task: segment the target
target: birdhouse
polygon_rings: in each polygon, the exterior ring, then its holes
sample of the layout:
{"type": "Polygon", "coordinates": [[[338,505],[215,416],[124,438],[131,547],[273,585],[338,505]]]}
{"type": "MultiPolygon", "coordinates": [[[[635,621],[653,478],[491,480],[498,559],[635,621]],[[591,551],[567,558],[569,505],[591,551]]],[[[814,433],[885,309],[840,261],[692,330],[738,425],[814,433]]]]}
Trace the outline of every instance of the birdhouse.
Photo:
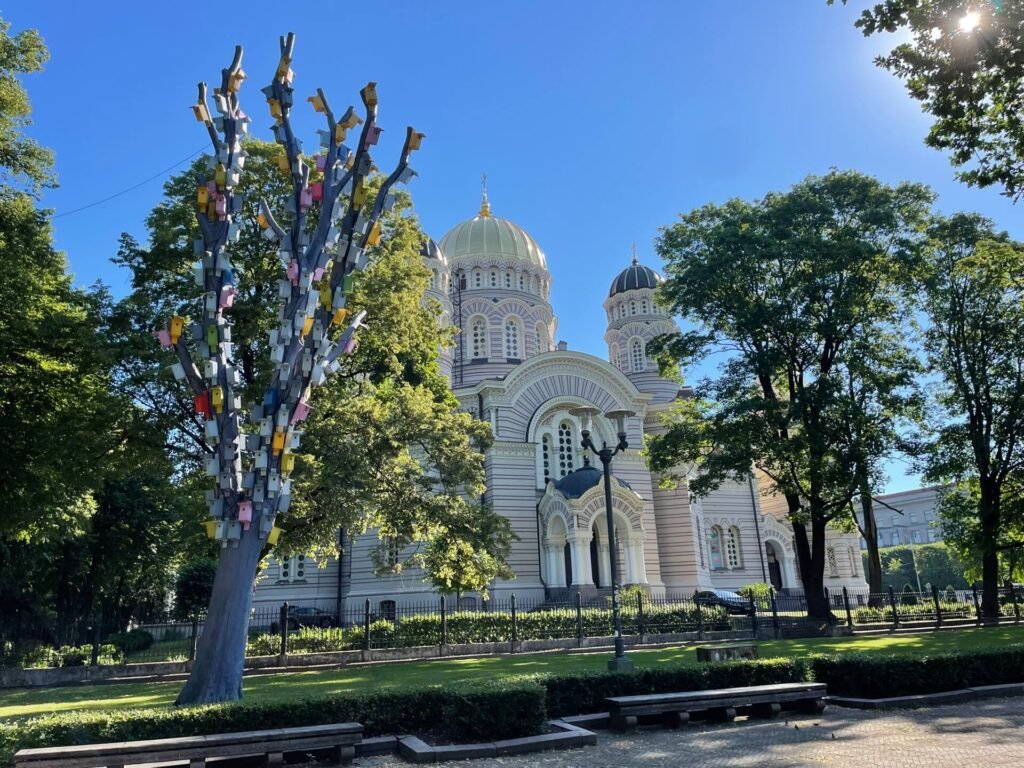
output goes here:
{"type": "Polygon", "coordinates": [[[237,92],[240,88],[242,83],[247,77],[246,73],[240,68],[233,73],[232,73],[228,81],[228,90],[231,94],[237,92]]]}
{"type": "Polygon", "coordinates": [[[283,153],[276,156],[275,162],[279,170],[285,173],[290,173],[291,171],[290,163],[287,154],[283,153]]]}
{"type": "Polygon", "coordinates": [[[312,205],[313,199],[311,191],[307,188],[306,188],[301,191],[299,200],[300,208],[304,210],[308,208],[312,205]]]}
{"type": "Polygon", "coordinates": [[[161,347],[166,349],[172,346],[171,343],[169,331],[165,329],[157,330],[152,334],[158,341],[161,347]]]}
{"type": "Polygon", "coordinates": [[[324,113],[326,109],[325,105],[322,98],[318,95],[314,95],[307,98],[307,101],[310,102],[314,110],[318,113],[324,113]]]}
{"type": "Polygon", "coordinates": [[[268,438],[273,434],[273,423],[271,417],[267,416],[260,420],[260,428],[259,433],[261,437],[268,438]]]}
{"type": "Polygon", "coordinates": [[[368,235],[367,234],[366,244],[371,247],[379,245],[381,238],[381,233],[379,224],[375,222],[368,235]]]}
{"type": "Polygon", "coordinates": [[[201,210],[205,210],[206,207],[209,201],[209,192],[205,186],[200,186],[197,191],[197,204],[201,210]]]}
{"type": "Polygon", "coordinates": [[[220,294],[220,300],[219,305],[221,309],[231,308],[236,294],[235,286],[231,285],[224,285],[220,294]]]}
{"type": "Polygon", "coordinates": [[[205,310],[210,313],[216,313],[218,306],[218,294],[214,291],[210,291],[205,294],[205,310]]]}
{"type": "Polygon", "coordinates": [[[268,494],[277,494],[280,490],[280,474],[275,470],[271,470],[268,476],[267,483],[267,490],[268,494]]]}
{"type": "Polygon", "coordinates": [[[312,328],[314,321],[312,317],[306,317],[303,323],[303,326],[301,332],[301,336],[304,337],[309,333],[312,328]]]}
{"type": "Polygon", "coordinates": [[[376,82],[371,81],[359,92],[364,102],[368,106],[374,106],[378,104],[378,99],[376,89],[376,82]]]}
{"type": "Polygon", "coordinates": [[[309,188],[312,200],[317,201],[321,201],[323,198],[323,183],[318,181],[311,183],[309,188]]]}
{"type": "Polygon", "coordinates": [[[315,166],[318,171],[325,172],[327,156],[323,154],[319,154],[315,156],[315,166]]]}
{"type": "Polygon", "coordinates": [[[281,121],[283,118],[283,114],[281,104],[276,98],[268,98],[267,101],[270,113],[277,121],[281,121]]]}
{"type": "Polygon", "coordinates": [[[292,284],[295,285],[298,283],[299,269],[297,261],[293,259],[289,261],[287,268],[287,275],[292,284]]]}
{"type": "Polygon", "coordinates": [[[300,423],[305,420],[308,416],[310,409],[309,405],[304,400],[300,400],[295,407],[290,422],[292,424],[300,423]]]}
{"type": "Polygon", "coordinates": [[[289,453],[285,453],[281,458],[281,473],[289,473],[294,470],[295,462],[295,454],[289,453]]]}
{"type": "Polygon", "coordinates": [[[212,324],[207,327],[206,336],[206,341],[211,350],[216,347],[219,342],[218,337],[217,326],[212,324]]]}
{"type": "Polygon", "coordinates": [[[214,181],[218,187],[223,187],[226,180],[226,170],[223,164],[218,163],[215,169],[214,176],[214,181]]]}
{"type": "Polygon", "coordinates": [[[174,363],[171,367],[172,374],[177,381],[181,381],[186,378],[186,374],[183,366],[179,363],[174,363]]]}
{"type": "Polygon", "coordinates": [[[207,475],[216,477],[220,472],[220,459],[216,456],[207,456],[205,460],[205,470],[207,475]]]}
{"type": "Polygon", "coordinates": [[[343,293],[347,296],[351,295],[354,291],[355,285],[355,275],[350,274],[343,277],[342,289],[343,293]]]}
{"type": "Polygon", "coordinates": [[[407,166],[402,171],[399,176],[397,180],[400,183],[407,184],[418,173],[411,168],[407,166]]]}
{"type": "Polygon", "coordinates": [[[218,363],[214,360],[206,360],[204,363],[204,377],[210,380],[216,380],[218,373],[218,363]]]}
{"type": "Polygon", "coordinates": [[[248,523],[251,523],[252,519],[253,506],[251,500],[246,500],[238,502],[238,513],[237,517],[238,521],[244,523],[247,530],[248,523]]]}
{"type": "Polygon", "coordinates": [[[427,136],[423,133],[412,131],[408,138],[408,149],[411,151],[420,150],[422,139],[427,136]]]}
{"type": "Polygon", "coordinates": [[[273,455],[277,456],[283,451],[285,439],[285,431],[279,428],[274,431],[272,442],[272,447],[273,455]]]}
{"type": "Polygon", "coordinates": [[[383,129],[379,127],[374,123],[367,127],[365,146],[369,147],[377,144],[383,129]]]}
{"type": "Polygon", "coordinates": [[[360,207],[364,204],[366,196],[365,188],[363,186],[361,182],[353,189],[352,196],[352,203],[354,207],[360,207]]]}
{"type": "Polygon", "coordinates": [[[207,538],[212,540],[216,538],[218,524],[217,520],[204,521],[203,526],[206,532],[207,538]]]}
{"type": "Polygon", "coordinates": [[[208,107],[205,103],[198,103],[192,107],[196,120],[205,123],[210,123],[211,119],[208,107]]]}
{"type": "Polygon", "coordinates": [[[194,395],[193,399],[195,411],[205,419],[210,419],[211,417],[209,394],[206,390],[204,392],[194,395]]]}
{"type": "Polygon", "coordinates": [[[215,413],[222,413],[224,402],[224,395],[222,387],[218,386],[213,386],[210,391],[210,402],[215,413]]]}
{"type": "Polygon", "coordinates": [[[274,526],[267,537],[267,541],[269,545],[275,545],[278,543],[282,530],[280,527],[274,526]]]}
{"type": "Polygon", "coordinates": [[[345,320],[348,316],[350,314],[350,310],[342,308],[335,311],[332,320],[332,325],[339,325],[343,324],[345,320]]]}
{"type": "Polygon", "coordinates": [[[205,422],[205,436],[208,443],[215,444],[219,438],[219,432],[217,422],[211,418],[205,422]]]}
{"type": "Polygon", "coordinates": [[[184,326],[184,318],[177,316],[172,316],[169,327],[169,335],[172,344],[176,344],[182,333],[184,326]]]}
{"type": "Polygon", "coordinates": [[[266,450],[258,450],[254,457],[254,467],[257,469],[266,469],[268,465],[268,455],[266,450]]]}

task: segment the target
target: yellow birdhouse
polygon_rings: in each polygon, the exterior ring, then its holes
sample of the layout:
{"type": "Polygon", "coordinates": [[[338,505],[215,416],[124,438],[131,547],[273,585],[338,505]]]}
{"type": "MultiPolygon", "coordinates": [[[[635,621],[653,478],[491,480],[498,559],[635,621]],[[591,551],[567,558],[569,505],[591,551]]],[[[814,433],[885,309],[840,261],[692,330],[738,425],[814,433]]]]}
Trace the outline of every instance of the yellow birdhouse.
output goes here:
{"type": "Polygon", "coordinates": [[[283,115],[281,105],[277,99],[269,98],[267,101],[271,115],[277,120],[279,121],[283,119],[283,115]]]}
{"type": "Polygon", "coordinates": [[[274,525],[268,536],[267,540],[268,544],[272,545],[276,545],[278,543],[280,536],[282,532],[282,529],[274,525]]]}
{"type": "Polygon", "coordinates": [[[285,440],[285,431],[279,428],[275,430],[275,432],[272,441],[272,449],[274,456],[278,455],[283,451],[285,440]]]}
{"type": "Polygon", "coordinates": [[[212,122],[211,119],[208,108],[206,104],[200,103],[193,106],[192,108],[197,121],[208,123],[212,122]]]}
{"type": "Polygon", "coordinates": [[[341,123],[337,123],[335,127],[334,137],[335,143],[340,144],[345,140],[347,133],[347,129],[345,125],[341,123]]]}
{"type": "Polygon", "coordinates": [[[286,173],[290,173],[291,171],[290,163],[287,154],[283,153],[283,154],[278,155],[275,159],[277,166],[282,172],[286,173]]]}
{"type": "Polygon", "coordinates": [[[291,82],[294,74],[290,68],[291,60],[288,56],[281,56],[275,75],[275,79],[285,82],[291,82]]]}
{"type": "Polygon", "coordinates": [[[223,187],[226,180],[226,171],[224,165],[219,162],[215,169],[214,180],[218,187],[223,187]]]}
{"type": "Polygon", "coordinates": [[[369,246],[377,246],[381,240],[381,233],[379,225],[376,221],[367,236],[366,243],[369,246]]]}
{"type": "Polygon", "coordinates": [[[218,524],[216,520],[210,520],[203,523],[206,533],[208,539],[215,539],[216,537],[217,526],[218,524]]]}
{"type": "Polygon", "coordinates": [[[343,324],[345,320],[350,313],[348,309],[343,308],[335,311],[332,320],[332,325],[339,325],[343,324]]]}
{"type": "Polygon", "coordinates": [[[329,308],[332,302],[332,293],[329,280],[325,280],[319,291],[319,300],[322,306],[329,308]]]}
{"type": "Polygon", "coordinates": [[[413,131],[410,135],[408,145],[409,151],[420,149],[422,140],[426,135],[423,133],[413,131]]]}
{"type": "Polygon", "coordinates": [[[353,111],[348,111],[340,123],[345,129],[351,129],[362,123],[364,121],[353,111]]]}
{"type": "Polygon", "coordinates": [[[169,331],[172,344],[176,344],[182,333],[184,325],[184,318],[179,316],[172,316],[170,323],[169,331]]]}
{"type": "Polygon", "coordinates": [[[264,229],[268,227],[268,221],[262,212],[257,215],[257,223],[260,228],[264,229]]]}
{"type": "Polygon", "coordinates": [[[354,188],[352,195],[352,204],[356,207],[360,207],[364,204],[366,197],[365,189],[361,183],[354,188]]]}
{"type": "Polygon", "coordinates": [[[304,321],[301,333],[301,337],[308,335],[312,328],[314,321],[313,317],[307,317],[304,321]]]}
{"type": "Polygon", "coordinates": [[[201,209],[205,209],[209,202],[209,194],[208,189],[204,186],[200,186],[197,191],[197,204],[201,209]]]}
{"type": "Polygon", "coordinates": [[[325,105],[322,99],[319,95],[314,95],[309,97],[308,97],[307,101],[311,103],[314,110],[318,113],[324,113],[326,109],[325,105]]]}
{"type": "Polygon", "coordinates": [[[223,412],[224,397],[223,388],[220,386],[215,386],[210,389],[210,396],[212,405],[215,412],[219,414],[223,412]]]}
{"type": "Polygon", "coordinates": [[[243,82],[247,76],[245,72],[240,68],[230,76],[228,83],[228,91],[232,93],[238,92],[243,82]]]}
{"type": "Polygon", "coordinates": [[[376,89],[376,83],[371,81],[360,91],[362,97],[364,102],[367,106],[373,106],[378,103],[378,99],[376,89]]]}
{"type": "Polygon", "coordinates": [[[295,462],[295,454],[287,453],[281,457],[281,469],[282,473],[289,473],[294,470],[295,462]]]}

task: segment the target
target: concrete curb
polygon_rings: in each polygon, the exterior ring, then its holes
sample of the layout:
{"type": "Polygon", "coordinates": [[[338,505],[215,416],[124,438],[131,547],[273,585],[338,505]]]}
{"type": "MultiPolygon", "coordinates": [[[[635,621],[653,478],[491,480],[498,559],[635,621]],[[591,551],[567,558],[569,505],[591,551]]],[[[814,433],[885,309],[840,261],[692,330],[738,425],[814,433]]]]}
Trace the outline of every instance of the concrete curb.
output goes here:
{"type": "MultiPolygon", "coordinates": [[[[597,744],[597,734],[562,720],[553,720],[548,723],[556,732],[535,736],[484,743],[432,746],[415,736],[405,736],[397,739],[398,754],[412,763],[430,763],[457,760],[524,754],[552,749],[567,749],[597,744]]],[[[370,754],[361,752],[357,746],[357,754],[370,754]]]]}
{"type": "Polygon", "coordinates": [[[982,686],[930,694],[914,695],[874,699],[837,696],[832,695],[825,698],[829,704],[841,707],[868,710],[878,710],[912,708],[942,705],[980,699],[1019,696],[1024,695],[1024,684],[1020,683],[1004,684],[1005,685],[982,686]]]}

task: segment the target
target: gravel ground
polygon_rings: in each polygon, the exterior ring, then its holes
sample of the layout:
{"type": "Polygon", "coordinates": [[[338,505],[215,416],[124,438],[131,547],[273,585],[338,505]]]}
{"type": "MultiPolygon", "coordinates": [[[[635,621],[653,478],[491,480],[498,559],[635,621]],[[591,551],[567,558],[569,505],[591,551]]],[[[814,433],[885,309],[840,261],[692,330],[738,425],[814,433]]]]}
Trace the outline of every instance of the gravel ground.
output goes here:
{"type": "MultiPolygon", "coordinates": [[[[589,768],[656,767],[717,768],[794,768],[798,766],[855,766],[859,768],[958,768],[965,766],[1004,768],[1024,766],[1024,702],[1020,699],[994,699],[916,710],[870,712],[830,707],[821,716],[784,716],[772,721],[739,719],[731,725],[691,725],[680,730],[646,729],[624,736],[600,730],[598,746],[450,764],[469,768],[545,766],[551,768],[582,766],[589,768]]],[[[387,768],[410,765],[396,757],[357,759],[358,768],[387,768]]]]}

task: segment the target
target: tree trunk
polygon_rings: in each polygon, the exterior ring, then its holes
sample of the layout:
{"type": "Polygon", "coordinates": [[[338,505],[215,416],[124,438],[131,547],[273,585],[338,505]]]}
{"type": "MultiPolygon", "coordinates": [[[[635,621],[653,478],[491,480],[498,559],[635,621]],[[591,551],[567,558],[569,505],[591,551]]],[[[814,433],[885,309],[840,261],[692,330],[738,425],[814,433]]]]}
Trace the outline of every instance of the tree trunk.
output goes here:
{"type": "Polygon", "coordinates": [[[809,541],[806,524],[793,522],[795,545],[809,618],[827,620],[832,618],[830,604],[824,593],[825,535],[825,524],[811,520],[811,536],[809,541]]]}
{"type": "Polygon", "coordinates": [[[873,511],[873,500],[870,487],[862,477],[861,492],[862,524],[861,528],[865,540],[867,552],[867,562],[866,575],[869,588],[869,594],[868,605],[872,607],[881,607],[883,599],[882,594],[882,571],[877,534],[877,526],[873,511]]]}
{"type": "Polygon", "coordinates": [[[982,599],[981,604],[982,616],[986,619],[999,619],[999,568],[998,543],[1000,512],[1000,487],[994,482],[982,479],[979,506],[979,517],[981,526],[982,574],[982,599]]]}
{"type": "Polygon", "coordinates": [[[176,701],[176,706],[237,700],[242,697],[242,681],[254,580],[263,544],[254,528],[243,534],[236,547],[222,548],[208,610],[196,648],[196,657],[189,678],[176,701]]]}

